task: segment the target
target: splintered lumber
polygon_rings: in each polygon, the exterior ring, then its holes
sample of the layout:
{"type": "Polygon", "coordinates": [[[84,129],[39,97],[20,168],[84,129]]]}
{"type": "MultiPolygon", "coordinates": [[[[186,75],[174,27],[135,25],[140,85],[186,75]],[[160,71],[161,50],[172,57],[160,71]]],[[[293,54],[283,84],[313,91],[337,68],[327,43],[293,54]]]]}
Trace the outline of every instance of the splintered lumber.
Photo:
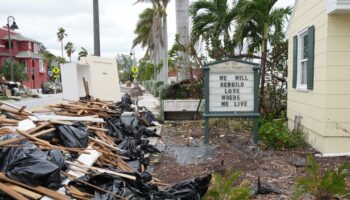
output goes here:
{"type": "Polygon", "coordinates": [[[68,161],[65,162],[71,165],[83,168],[90,169],[94,170],[101,173],[106,173],[118,176],[132,180],[136,180],[136,177],[131,175],[121,173],[105,169],[94,167],[90,167],[83,165],[78,164],[68,161]]]}
{"type": "Polygon", "coordinates": [[[21,194],[9,187],[1,182],[0,183],[0,190],[4,192],[6,194],[15,199],[20,200],[27,200],[29,199],[25,197],[21,194]]]}
{"type": "Polygon", "coordinates": [[[68,200],[68,198],[64,195],[57,192],[41,186],[34,187],[27,185],[24,184],[16,181],[12,179],[8,178],[2,173],[0,171],[0,180],[2,180],[2,182],[7,182],[27,189],[35,192],[41,194],[45,195],[54,199],[61,200],[68,200]]]}
{"type": "Polygon", "coordinates": [[[73,117],[69,116],[51,115],[39,115],[35,116],[31,116],[28,118],[34,121],[48,121],[52,120],[69,121],[82,121],[93,122],[97,122],[104,123],[104,120],[102,118],[86,117],[73,117]]]}
{"type": "MultiPolygon", "coordinates": [[[[4,146],[12,143],[22,141],[28,138],[21,136],[20,137],[14,138],[8,140],[0,141],[0,146],[4,146]]],[[[52,128],[44,130],[32,135],[32,136],[37,137],[38,137],[47,133],[51,132],[55,130],[55,128],[52,128]]],[[[28,132],[27,133],[28,135],[28,132]]]]}
{"type": "Polygon", "coordinates": [[[26,109],[22,107],[22,108],[17,107],[17,106],[11,104],[3,101],[0,101],[0,105],[5,105],[12,108],[16,109],[18,112],[19,113],[25,113],[29,115],[34,115],[32,112],[25,110],[26,109]]]}
{"type": "Polygon", "coordinates": [[[8,184],[4,184],[7,186],[19,193],[26,197],[30,198],[31,199],[35,199],[35,200],[39,199],[43,197],[43,195],[33,192],[29,190],[16,185],[10,184],[6,183],[8,184]]]}
{"type": "Polygon", "coordinates": [[[84,88],[86,96],[89,97],[90,95],[88,81],[85,80],[85,77],[81,78],[83,79],[84,88]]]}
{"type": "MultiPolygon", "coordinates": [[[[83,166],[91,167],[95,162],[101,155],[101,153],[95,150],[90,147],[88,147],[85,151],[89,153],[89,155],[85,154],[79,156],[75,163],[81,163],[85,165],[83,166]]],[[[70,171],[67,173],[78,178],[84,175],[84,173],[76,172],[73,170],[76,169],[76,166],[72,167],[71,167],[73,171],[70,171]]]]}
{"type": "Polygon", "coordinates": [[[125,199],[125,200],[127,199],[123,197],[108,191],[96,186],[97,185],[94,185],[84,181],[71,176],[71,175],[68,174],[64,172],[62,172],[64,175],[70,179],[71,179],[80,183],[84,184],[93,188],[100,191],[113,195],[113,196],[121,199],[125,199]]]}
{"type": "Polygon", "coordinates": [[[65,187],[69,194],[73,196],[75,198],[83,200],[89,200],[93,198],[93,195],[86,193],[82,192],[73,186],[70,186],[66,185],[65,187]]]}

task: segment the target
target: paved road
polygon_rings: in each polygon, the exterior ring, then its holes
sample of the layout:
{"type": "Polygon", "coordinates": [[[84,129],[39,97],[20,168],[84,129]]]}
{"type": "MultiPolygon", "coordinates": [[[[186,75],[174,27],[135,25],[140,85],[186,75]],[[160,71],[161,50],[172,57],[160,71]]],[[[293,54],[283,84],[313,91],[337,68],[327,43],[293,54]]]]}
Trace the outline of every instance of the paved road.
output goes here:
{"type": "Polygon", "coordinates": [[[63,101],[63,97],[62,93],[57,94],[43,95],[43,97],[39,98],[32,98],[24,99],[20,101],[5,101],[19,107],[26,106],[28,107],[26,108],[30,110],[37,109],[38,109],[50,104],[53,104],[58,103],[63,101]]]}

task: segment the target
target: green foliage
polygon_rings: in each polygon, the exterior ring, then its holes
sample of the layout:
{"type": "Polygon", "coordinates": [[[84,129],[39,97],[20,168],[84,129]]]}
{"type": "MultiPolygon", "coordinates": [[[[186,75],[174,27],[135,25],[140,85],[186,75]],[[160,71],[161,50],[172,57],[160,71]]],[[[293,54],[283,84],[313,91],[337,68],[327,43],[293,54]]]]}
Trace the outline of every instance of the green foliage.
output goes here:
{"type": "Polygon", "coordinates": [[[284,119],[283,118],[281,119],[268,119],[263,120],[262,124],[260,127],[259,131],[260,137],[261,139],[268,148],[277,149],[287,149],[292,148],[301,147],[305,146],[304,138],[302,133],[292,133],[288,128],[284,119]]]}
{"type": "Polygon", "coordinates": [[[348,171],[350,168],[350,163],[346,163],[341,165],[335,169],[327,169],[323,172],[320,166],[311,155],[308,158],[308,165],[307,169],[308,175],[302,178],[298,178],[296,182],[297,188],[294,194],[294,199],[296,199],[303,194],[308,193],[312,194],[316,199],[321,200],[331,200],[336,195],[343,195],[349,193],[350,189],[346,182],[350,175],[348,171]]]}
{"type": "Polygon", "coordinates": [[[240,176],[240,173],[235,171],[232,169],[228,169],[228,171],[223,175],[222,175],[218,173],[214,173],[212,178],[210,187],[209,187],[208,191],[204,197],[204,199],[209,200],[248,200],[250,196],[250,190],[249,186],[240,186],[234,187],[234,185],[237,181],[240,176]]]}
{"type": "Polygon", "coordinates": [[[200,79],[199,81],[187,81],[175,84],[173,84],[169,86],[164,94],[164,98],[167,99],[198,99],[203,98],[203,87],[204,89],[203,83],[200,79]]]}
{"type": "Polygon", "coordinates": [[[131,71],[132,66],[133,64],[133,60],[131,56],[130,55],[126,55],[122,54],[121,55],[117,55],[117,64],[119,75],[119,79],[123,82],[128,80],[132,80],[131,71]]]}
{"type": "Polygon", "coordinates": [[[83,47],[81,47],[81,49],[78,54],[78,60],[82,59],[80,58],[83,57],[87,57],[88,53],[88,51],[83,47]]]}
{"type": "MultiPolygon", "coordinates": [[[[13,68],[14,81],[16,82],[20,82],[23,81],[28,80],[27,72],[25,66],[22,64],[14,60],[13,60],[12,64],[13,68]]],[[[1,68],[0,71],[1,76],[3,76],[7,79],[5,80],[11,80],[10,67],[10,63],[6,61],[1,68]]]]}
{"type": "Polygon", "coordinates": [[[75,52],[75,48],[73,43],[71,42],[67,42],[67,43],[64,48],[66,51],[67,56],[70,58],[70,63],[71,61],[71,57],[74,52],[75,52]]]}
{"type": "Polygon", "coordinates": [[[147,80],[151,80],[153,78],[154,74],[154,65],[148,61],[140,60],[139,65],[138,79],[142,82],[147,80]]]}

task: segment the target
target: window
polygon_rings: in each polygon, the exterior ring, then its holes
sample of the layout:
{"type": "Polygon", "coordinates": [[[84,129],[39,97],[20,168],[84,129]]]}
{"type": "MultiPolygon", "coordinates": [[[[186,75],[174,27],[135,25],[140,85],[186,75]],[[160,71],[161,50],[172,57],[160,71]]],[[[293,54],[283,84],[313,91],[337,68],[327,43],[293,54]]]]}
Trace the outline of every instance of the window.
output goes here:
{"type": "Polygon", "coordinates": [[[35,43],[33,43],[34,49],[34,53],[38,53],[39,49],[39,45],[35,43]]]}
{"type": "Polygon", "coordinates": [[[310,27],[304,29],[304,30],[300,31],[298,35],[294,36],[293,41],[293,88],[304,90],[313,90],[314,58],[314,40],[315,30],[314,25],[310,27]]]}
{"type": "Polygon", "coordinates": [[[298,36],[298,42],[299,40],[298,47],[298,67],[297,72],[298,70],[297,79],[297,88],[302,89],[307,89],[307,73],[308,53],[308,34],[307,30],[303,32],[298,36]]]}
{"type": "Polygon", "coordinates": [[[44,73],[45,71],[44,67],[43,60],[39,60],[39,73],[44,73]]]}
{"type": "Polygon", "coordinates": [[[28,42],[28,50],[31,50],[32,49],[31,44],[31,42],[28,42]]]}

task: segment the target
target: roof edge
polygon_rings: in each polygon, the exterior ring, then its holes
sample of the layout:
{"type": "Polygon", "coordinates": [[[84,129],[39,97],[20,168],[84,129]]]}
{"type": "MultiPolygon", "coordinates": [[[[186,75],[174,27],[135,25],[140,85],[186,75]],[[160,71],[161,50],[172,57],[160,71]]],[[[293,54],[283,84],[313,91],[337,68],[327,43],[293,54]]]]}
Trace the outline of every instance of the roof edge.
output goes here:
{"type": "Polygon", "coordinates": [[[290,18],[289,22],[287,26],[286,32],[286,36],[289,34],[289,30],[292,20],[294,17],[297,6],[299,2],[299,0],[295,0],[294,6],[293,7],[293,11],[290,18]]]}

